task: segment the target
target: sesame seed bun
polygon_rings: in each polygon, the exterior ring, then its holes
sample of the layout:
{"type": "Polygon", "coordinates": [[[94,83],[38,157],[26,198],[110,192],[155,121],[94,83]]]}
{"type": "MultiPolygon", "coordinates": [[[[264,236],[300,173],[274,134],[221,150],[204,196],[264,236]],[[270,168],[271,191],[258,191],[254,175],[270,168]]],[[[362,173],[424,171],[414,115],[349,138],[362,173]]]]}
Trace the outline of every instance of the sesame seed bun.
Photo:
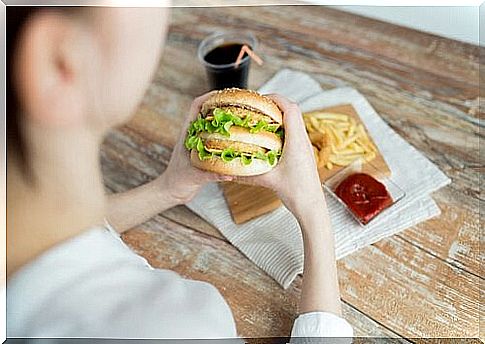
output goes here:
{"type": "Polygon", "coordinates": [[[230,88],[228,89],[220,90],[211,95],[204,103],[201,110],[202,115],[206,115],[211,110],[217,107],[232,106],[240,107],[259,112],[273,119],[277,124],[283,124],[282,114],[281,111],[275,102],[270,98],[251,90],[234,88],[230,88]]]}

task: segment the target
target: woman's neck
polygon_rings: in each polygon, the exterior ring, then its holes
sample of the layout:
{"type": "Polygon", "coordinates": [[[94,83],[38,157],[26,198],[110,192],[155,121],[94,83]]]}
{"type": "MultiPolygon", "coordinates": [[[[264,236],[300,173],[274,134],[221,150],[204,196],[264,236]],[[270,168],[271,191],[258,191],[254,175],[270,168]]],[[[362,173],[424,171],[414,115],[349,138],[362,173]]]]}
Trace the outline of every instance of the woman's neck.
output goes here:
{"type": "Polygon", "coordinates": [[[49,248],[90,228],[103,222],[105,201],[99,162],[99,139],[87,130],[65,130],[60,134],[51,135],[42,128],[31,126],[26,129],[27,162],[30,175],[22,173],[21,167],[14,154],[8,154],[7,191],[7,272],[9,276],[19,268],[49,248]]]}

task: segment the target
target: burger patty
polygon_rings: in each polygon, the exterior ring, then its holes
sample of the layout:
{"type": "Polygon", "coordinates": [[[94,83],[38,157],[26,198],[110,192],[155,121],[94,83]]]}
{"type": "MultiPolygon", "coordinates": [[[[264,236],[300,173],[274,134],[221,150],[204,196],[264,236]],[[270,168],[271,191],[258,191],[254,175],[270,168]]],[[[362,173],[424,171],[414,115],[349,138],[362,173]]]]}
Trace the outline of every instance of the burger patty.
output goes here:
{"type": "MultiPolygon", "coordinates": [[[[230,112],[234,115],[239,117],[243,119],[249,115],[250,119],[249,124],[253,126],[257,124],[260,120],[264,120],[266,123],[273,124],[277,124],[272,118],[257,111],[237,106],[221,106],[220,109],[225,110],[230,112]]],[[[206,117],[209,119],[213,117],[211,112],[209,112],[206,117]]]]}
{"type": "Polygon", "coordinates": [[[234,141],[217,139],[208,139],[204,141],[205,148],[209,151],[215,151],[213,152],[221,151],[228,148],[232,148],[236,152],[252,154],[260,152],[261,153],[265,153],[266,151],[265,149],[256,145],[252,144],[234,141]]]}

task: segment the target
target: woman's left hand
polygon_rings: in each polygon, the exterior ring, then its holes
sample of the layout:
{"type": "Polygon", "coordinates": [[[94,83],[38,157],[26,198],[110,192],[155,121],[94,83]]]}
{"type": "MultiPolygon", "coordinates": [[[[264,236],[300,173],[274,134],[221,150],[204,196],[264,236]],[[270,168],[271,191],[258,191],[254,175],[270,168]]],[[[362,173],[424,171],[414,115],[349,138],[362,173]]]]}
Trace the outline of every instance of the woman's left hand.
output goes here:
{"type": "Polygon", "coordinates": [[[181,134],[172,153],[171,159],[164,173],[157,179],[161,183],[161,187],[168,191],[178,204],[184,204],[188,202],[193,198],[203,185],[209,182],[220,181],[229,181],[234,180],[232,176],[221,175],[204,171],[193,167],[190,161],[190,153],[185,147],[184,143],[190,123],[196,119],[201,107],[204,101],[209,97],[211,93],[207,93],[193,100],[190,110],[190,112],[183,125],[181,134]]]}

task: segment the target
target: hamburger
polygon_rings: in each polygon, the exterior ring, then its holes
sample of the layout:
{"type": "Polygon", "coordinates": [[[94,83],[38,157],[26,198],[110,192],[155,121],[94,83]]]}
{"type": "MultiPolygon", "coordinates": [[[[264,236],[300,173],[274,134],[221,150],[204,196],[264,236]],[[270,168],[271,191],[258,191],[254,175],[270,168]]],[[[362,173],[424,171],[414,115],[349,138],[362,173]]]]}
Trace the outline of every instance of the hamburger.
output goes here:
{"type": "Polygon", "coordinates": [[[210,96],[202,105],[197,119],[190,124],[185,142],[186,147],[190,152],[191,164],[200,169],[222,174],[240,176],[253,176],[269,172],[276,166],[281,155],[284,136],[282,112],[273,100],[254,91],[234,88],[218,91],[210,96]]]}

